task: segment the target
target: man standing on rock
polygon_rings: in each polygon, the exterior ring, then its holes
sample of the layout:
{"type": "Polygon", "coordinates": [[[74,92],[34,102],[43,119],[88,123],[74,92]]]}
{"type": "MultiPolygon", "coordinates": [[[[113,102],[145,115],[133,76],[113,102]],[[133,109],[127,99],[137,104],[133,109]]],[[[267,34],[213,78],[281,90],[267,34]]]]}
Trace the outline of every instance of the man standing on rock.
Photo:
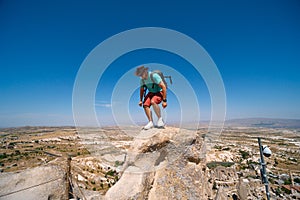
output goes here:
{"type": "Polygon", "coordinates": [[[152,105],[156,115],[157,115],[158,119],[157,124],[158,127],[164,127],[164,122],[161,116],[161,113],[159,105],[163,100],[162,107],[165,108],[167,107],[167,100],[166,98],[167,94],[167,90],[166,86],[164,82],[159,74],[155,73],[148,72],[148,68],[143,66],[141,66],[136,69],[135,74],[135,75],[140,77],[141,78],[140,83],[140,97],[139,106],[143,106],[146,115],[149,121],[148,124],[143,127],[143,129],[147,130],[152,128],[154,127],[153,120],[150,108],[151,106],[152,105]],[[143,102],[144,91],[145,93],[147,88],[149,92],[146,95],[143,102]]]}

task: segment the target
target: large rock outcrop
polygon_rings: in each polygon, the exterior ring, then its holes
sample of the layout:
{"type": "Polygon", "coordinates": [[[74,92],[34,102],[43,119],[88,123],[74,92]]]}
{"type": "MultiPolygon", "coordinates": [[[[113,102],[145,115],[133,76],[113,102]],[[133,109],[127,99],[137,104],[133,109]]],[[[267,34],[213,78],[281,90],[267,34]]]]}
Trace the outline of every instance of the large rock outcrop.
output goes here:
{"type": "Polygon", "coordinates": [[[105,195],[105,199],[117,199],[121,200],[134,199],[192,199],[198,199],[207,198],[209,194],[206,182],[205,169],[206,169],[204,157],[201,153],[202,138],[194,131],[170,127],[165,129],[152,129],[147,131],[143,131],[136,136],[129,149],[121,178],[105,195]]]}
{"type": "Polygon", "coordinates": [[[66,199],[66,188],[65,171],[60,167],[56,165],[49,165],[47,166],[42,166],[29,169],[22,171],[18,173],[15,172],[3,173],[0,174],[0,200],[38,200],[46,199],[51,200],[62,199],[66,199]]]}

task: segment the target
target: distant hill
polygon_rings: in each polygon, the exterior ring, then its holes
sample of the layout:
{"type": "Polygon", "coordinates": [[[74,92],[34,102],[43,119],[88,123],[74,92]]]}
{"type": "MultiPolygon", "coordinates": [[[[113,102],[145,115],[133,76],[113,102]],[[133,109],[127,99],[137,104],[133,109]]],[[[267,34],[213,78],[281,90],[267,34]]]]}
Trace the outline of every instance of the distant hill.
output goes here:
{"type": "Polygon", "coordinates": [[[233,126],[252,127],[257,127],[276,128],[300,128],[300,119],[283,119],[263,118],[246,118],[244,119],[235,119],[227,120],[225,123],[226,126],[233,126]]]}

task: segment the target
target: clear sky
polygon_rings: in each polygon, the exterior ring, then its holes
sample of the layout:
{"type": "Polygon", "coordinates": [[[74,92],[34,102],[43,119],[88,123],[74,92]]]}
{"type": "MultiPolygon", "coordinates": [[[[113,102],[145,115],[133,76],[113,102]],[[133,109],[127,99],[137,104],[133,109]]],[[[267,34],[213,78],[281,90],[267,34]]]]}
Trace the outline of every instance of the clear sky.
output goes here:
{"type": "MultiPolygon", "coordinates": [[[[31,1],[1,0],[0,5],[0,127],[32,125],[73,125],[72,104],[73,85],[78,71],[85,58],[101,42],[114,35],[126,30],[142,27],[162,27],[178,31],[196,40],[208,53],[220,71],[226,91],[227,110],[226,119],[257,117],[300,119],[300,4],[299,0],[233,1],[122,1],[62,1],[56,0],[46,1],[31,1]]],[[[105,90],[105,95],[97,89],[95,100],[96,109],[99,120],[111,122],[111,95],[118,80],[134,66],[147,63],[159,63],[176,68],[181,64],[188,69],[188,63],[174,55],[159,50],[146,50],[133,52],[119,58],[108,68],[100,82],[105,90]]],[[[210,100],[204,81],[193,77],[193,70],[180,71],[185,78],[198,85],[196,94],[202,114],[201,119],[206,120],[210,118],[210,100]]],[[[127,101],[123,106],[128,106],[134,120],[145,120],[143,112],[137,105],[139,96],[137,90],[132,94],[129,105],[127,101]]],[[[169,119],[176,120],[179,101],[170,90],[169,105],[166,111],[169,119]]],[[[174,85],[169,87],[176,87],[176,79],[174,85]]]]}

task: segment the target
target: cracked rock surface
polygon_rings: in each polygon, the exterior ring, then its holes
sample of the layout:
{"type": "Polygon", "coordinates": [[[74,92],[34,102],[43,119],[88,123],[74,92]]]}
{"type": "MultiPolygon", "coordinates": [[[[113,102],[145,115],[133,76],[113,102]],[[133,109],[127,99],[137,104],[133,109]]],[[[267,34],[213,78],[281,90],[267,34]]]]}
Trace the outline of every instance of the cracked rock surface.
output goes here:
{"type": "Polygon", "coordinates": [[[207,192],[208,188],[202,183],[206,181],[205,170],[202,170],[206,163],[200,161],[205,156],[201,155],[202,138],[197,135],[196,131],[184,130],[177,128],[169,127],[165,129],[153,129],[145,131],[143,130],[140,134],[136,136],[131,146],[128,150],[127,158],[124,166],[122,175],[120,179],[113,187],[109,189],[105,196],[105,199],[119,199],[121,200],[134,199],[200,199],[208,195],[207,192]]]}

